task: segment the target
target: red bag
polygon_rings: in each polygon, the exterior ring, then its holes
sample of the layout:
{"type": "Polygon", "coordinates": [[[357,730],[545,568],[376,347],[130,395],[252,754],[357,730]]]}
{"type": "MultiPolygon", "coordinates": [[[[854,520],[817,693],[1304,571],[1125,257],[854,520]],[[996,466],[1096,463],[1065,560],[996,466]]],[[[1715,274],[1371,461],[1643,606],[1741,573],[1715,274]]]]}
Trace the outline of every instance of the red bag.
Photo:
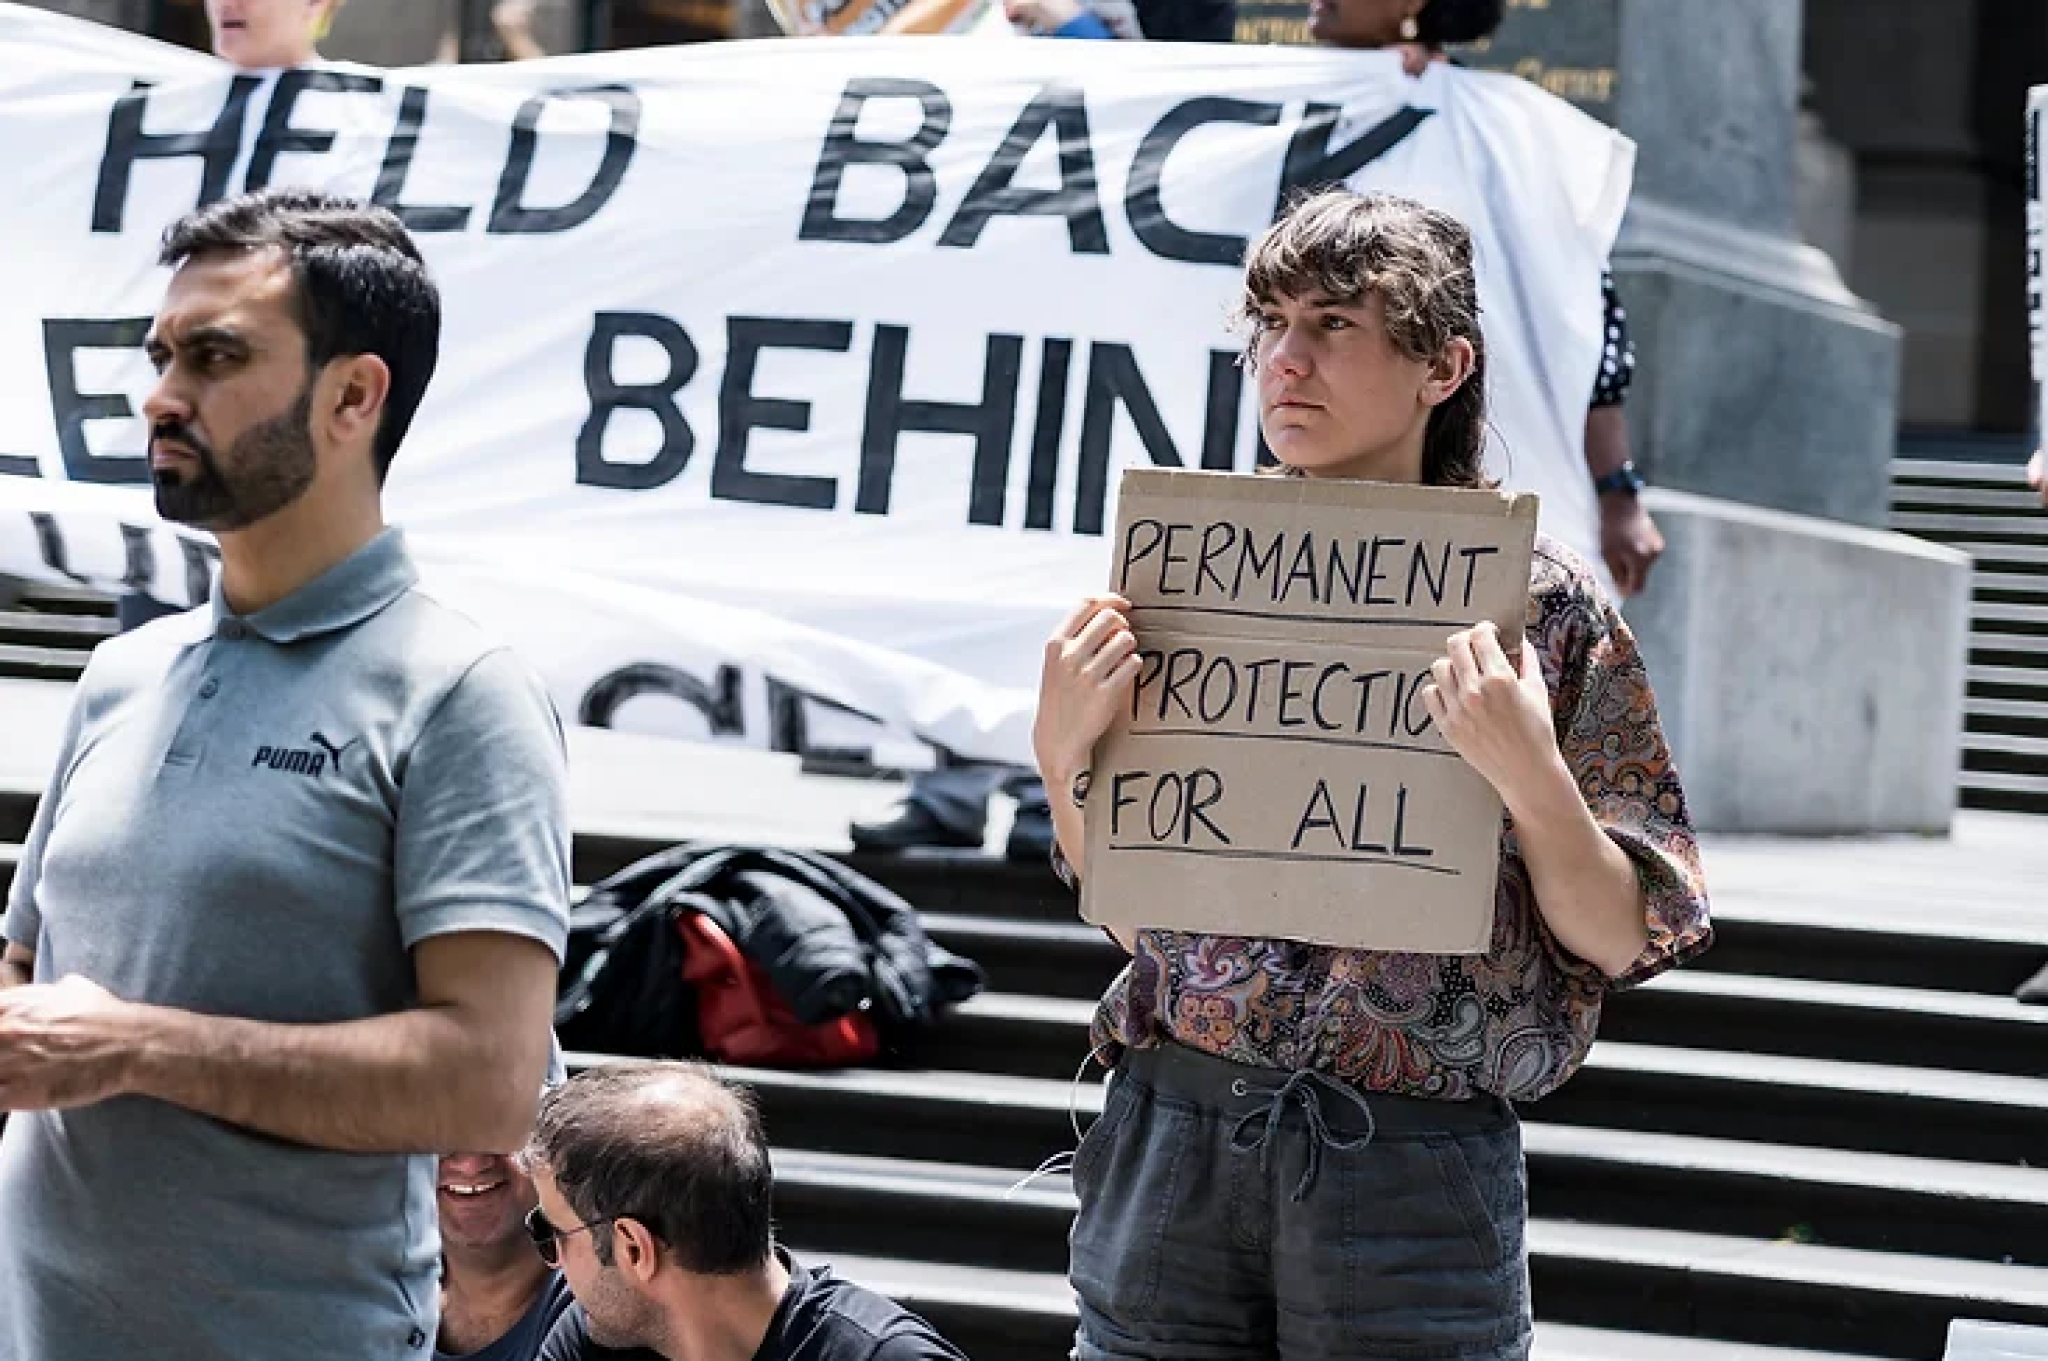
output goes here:
{"type": "Polygon", "coordinates": [[[865,1011],[810,1026],[800,1023],[774,988],[765,970],[748,958],[721,928],[702,913],[687,910],[676,913],[676,926],[685,946],[684,977],[695,989],[700,1035],[705,1054],[716,1062],[771,1068],[824,1068],[857,1065],[874,1059],[880,1050],[879,1032],[865,1011]]]}

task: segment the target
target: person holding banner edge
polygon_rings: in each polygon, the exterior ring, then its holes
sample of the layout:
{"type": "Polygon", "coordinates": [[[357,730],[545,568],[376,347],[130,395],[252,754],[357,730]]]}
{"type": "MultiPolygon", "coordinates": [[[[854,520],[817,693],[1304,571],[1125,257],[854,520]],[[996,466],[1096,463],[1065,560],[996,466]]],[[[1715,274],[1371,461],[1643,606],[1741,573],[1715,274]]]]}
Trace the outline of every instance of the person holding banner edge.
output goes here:
{"type": "MultiPolygon", "coordinates": [[[[1121,941],[1135,956],[1101,1001],[1091,1038],[1114,1072],[1102,1115],[1075,1151],[1070,1276],[1080,1305],[1076,1361],[1384,1355],[1523,1361],[1530,1348],[1523,1161],[1514,1106],[1554,1091],[1585,1059],[1607,989],[1635,984],[1707,948],[1712,935],[1698,849],[1635,642],[1581,559],[1539,535],[1523,639],[1499,639],[1489,624],[1448,638],[1424,701],[1443,735],[1501,794],[1506,810],[1492,947],[1484,956],[1400,955],[1242,937],[1140,929],[1121,941]]],[[[1486,368],[1468,231],[1451,217],[1403,199],[1331,190],[1298,205],[1250,250],[1242,301],[1264,435],[1288,475],[1480,487],[1486,368]]],[[[1103,594],[1086,599],[1047,643],[1033,745],[1053,799],[1056,869],[1078,885],[1092,749],[1128,706],[1140,661],[1123,600],[1103,594]]]]}

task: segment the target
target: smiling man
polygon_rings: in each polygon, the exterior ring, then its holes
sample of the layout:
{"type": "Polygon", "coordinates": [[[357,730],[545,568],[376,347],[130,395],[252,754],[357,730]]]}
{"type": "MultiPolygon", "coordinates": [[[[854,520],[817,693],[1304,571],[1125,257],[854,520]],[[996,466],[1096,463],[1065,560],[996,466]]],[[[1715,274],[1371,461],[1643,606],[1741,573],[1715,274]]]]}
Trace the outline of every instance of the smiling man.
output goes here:
{"type": "Polygon", "coordinates": [[[545,691],[524,664],[421,591],[401,533],[382,521],[381,487],[437,363],[440,303],[416,247],[391,213],[305,191],[266,191],[206,207],[171,226],[161,258],[174,272],[147,344],[160,379],[144,405],[158,512],[217,536],[224,565],[211,604],[103,643],[88,665],[11,889],[0,985],[0,1318],[0,1356],[17,1361],[174,1355],[184,1361],[306,1356],[425,1361],[437,1326],[435,1151],[516,1149],[528,1134],[550,1052],[554,980],[567,930],[568,848],[564,738],[545,691]]]}
{"type": "Polygon", "coordinates": [[[573,1301],[566,1282],[539,1257],[524,1222],[537,1203],[532,1183],[511,1158],[497,1154],[448,1155],[440,1160],[437,1191],[444,1264],[441,1323],[434,1361],[533,1361],[553,1324],[573,1301]]]}

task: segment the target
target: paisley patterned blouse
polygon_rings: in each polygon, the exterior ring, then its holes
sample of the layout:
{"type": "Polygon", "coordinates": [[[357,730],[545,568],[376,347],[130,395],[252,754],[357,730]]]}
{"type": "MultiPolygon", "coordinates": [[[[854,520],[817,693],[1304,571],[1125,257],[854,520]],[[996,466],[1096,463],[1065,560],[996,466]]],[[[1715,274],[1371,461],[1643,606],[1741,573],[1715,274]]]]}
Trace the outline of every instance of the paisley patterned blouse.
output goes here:
{"type": "MultiPolygon", "coordinates": [[[[1635,861],[1645,898],[1649,944],[1631,968],[1615,981],[1561,946],[1540,915],[1510,819],[1505,820],[1493,940],[1484,956],[1449,956],[1372,952],[1283,941],[1156,930],[1139,932],[1134,957],[1099,1005],[1091,1039],[1105,1063],[1127,1046],[1146,1047],[1167,1039],[1240,1063],[1277,1070],[1317,1069],[1370,1090],[1457,1101],[1484,1092],[1523,1102],[1552,1092],[1580,1066],[1592,1044],[1605,992],[1644,981],[1708,947],[1712,933],[1698,848],[1647,676],[1632,636],[1574,553],[1538,536],[1526,623],[1551,695],[1560,747],[1597,822],[1635,861]]],[[[1072,887],[1073,873],[1055,847],[1055,867],[1072,887]]]]}

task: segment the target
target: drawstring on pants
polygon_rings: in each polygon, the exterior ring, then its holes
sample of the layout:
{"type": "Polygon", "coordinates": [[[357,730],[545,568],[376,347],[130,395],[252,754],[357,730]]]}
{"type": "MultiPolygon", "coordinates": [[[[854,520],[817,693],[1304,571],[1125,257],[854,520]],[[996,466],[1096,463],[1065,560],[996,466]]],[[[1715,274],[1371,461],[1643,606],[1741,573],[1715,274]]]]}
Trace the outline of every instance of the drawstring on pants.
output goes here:
{"type": "Polygon", "coordinates": [[[1289,1102],[1298,1103],[1306,1114],[1309,1140],[1304,1171],[1292,1195],[1293,1202],[1303,1202],[1317,1175],[1321,1148],[1326,1144],[1340,1151],[1354,1151],[1369,1145],[1376,1133],[1376,1123],[1366,1097],[1354,1087],[1312,1070],[1299,1070],[1277,1087],[1251,1083],[1241,1078],[1233,1080],[1231,1090],[1236,1097],[1271,1097],[1263,1109],[1263,1127],[1254,1128],[1262,1113],[1257,1107],[1240,1118],[1230,1136],[1231,1147],[1241,1152],[1259,1149],[1261,1173],[1269,1173],[1273,1139],[1289,1102]],[[1363,1135],[1352,1139],[1337,1138],[1326,1126],[1317,1091],[1331,1091],[1352,1103],[1365,1116],[1367,1128],[1363,1135]]]}

